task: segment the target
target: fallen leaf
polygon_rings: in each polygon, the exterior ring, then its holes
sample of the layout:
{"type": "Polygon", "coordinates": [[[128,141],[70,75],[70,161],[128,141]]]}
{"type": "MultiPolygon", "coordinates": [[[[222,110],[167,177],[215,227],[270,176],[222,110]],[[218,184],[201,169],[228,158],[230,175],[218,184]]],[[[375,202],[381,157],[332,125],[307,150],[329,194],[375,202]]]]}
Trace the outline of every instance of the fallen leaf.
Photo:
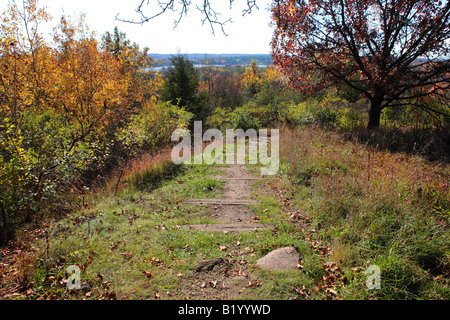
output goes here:
{"type": "Polygon", "coordinates": [[[134,255],[130,252],[126,252],[122,253],[120,253],[118,254],[124,256],[129,259],[134,255]]]}
{"type": "Polygon", "coordinates": [[[311,293],[310,292],[308,288],[304,285],[300,288],[294,289],[296,292],[302,295],[306,296],[310,296],[311,293]]]}
{"type": "Polygon", "coordinates": [[[152,276],[151,272],[147,271],[143,271],[143,274],[147,276],[147,278],[151,278],[152,276]]]}
{"type": "Polygon", "coordinates": [[[333,294],[333,295],[337,296],[337,292],[334,290],[330,288],[327,288],[326,292],[333,294]]]}
{"type": "Polygon", "coordinates": [[[248,282],[245,286],[246,287],[254,287],[261,286],[261,282],[257,281],[253,282],[249,281],[248,282]]]}
{"type": "Polygon", "coordinates": [[[220,250],[225,251],[227,250],[227,247],[225,246],[220,246],[220,248],[219,246],[220,250]]]}

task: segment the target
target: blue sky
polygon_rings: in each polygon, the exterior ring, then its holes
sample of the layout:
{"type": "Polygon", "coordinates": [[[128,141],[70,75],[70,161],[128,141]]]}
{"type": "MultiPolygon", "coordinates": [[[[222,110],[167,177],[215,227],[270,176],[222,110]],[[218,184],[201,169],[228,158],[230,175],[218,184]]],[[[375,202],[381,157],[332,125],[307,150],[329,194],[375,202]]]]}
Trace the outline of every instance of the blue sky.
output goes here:
{"type": "MultiPolygon", "coordinates": [[[[74,17],[78,17],[80,13],[85,13],[88,27],[97,33],[98,37],[106,31],[112,31],[117,24],[120,31],[126,32],[127,36],[131,41],[136,42],[142,47],[147,46],[152,53],[219,53],[270,53],[270,43],[273,31],[270,25],[270,14],[267,9],[270,0],[260,0],[256,2],[260,10],[255,10],[252,14],[242,17],[241,13],[246,1],[242,0],[235,1],[231,10],[229,8],[229,0],[212,0],[213,5],[221,5],[220,10],[223,18],[232,18],[234,22],[226,25],[225,30],[228,36],[223,35],[220,29],[216,29],[216,36],[212,35],[209,25],[202,25],[200,14],[193,6],[175,30],[173,21],[178,17],[170,12],[142,25],[135,25],[118,21],[114,18],[118,15],[124,18],[138,18],[135,10],[141,0],[39,0],[40,6],[45,6],[53,18],[50,26],[43,26],[42,31],[49,34],[51,27],[56,25],[63,12],[67,15],[74,17]]],[[[8,0],[0,0],[2,11],[6,8],[8,0]]],[[[16,0],[19,4],[22,0],[16,0]]]]}

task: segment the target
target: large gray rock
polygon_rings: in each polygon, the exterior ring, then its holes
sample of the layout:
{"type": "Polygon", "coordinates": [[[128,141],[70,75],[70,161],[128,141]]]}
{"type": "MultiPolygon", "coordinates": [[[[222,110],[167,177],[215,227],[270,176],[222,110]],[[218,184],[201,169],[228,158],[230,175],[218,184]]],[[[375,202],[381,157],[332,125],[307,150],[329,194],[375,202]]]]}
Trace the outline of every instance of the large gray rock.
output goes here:
{"type": "Polygon", "coordinates": [[[282,270],[293,270],[297,268],[300,257],[299,253],[297,251],[294,247],[283,247],[270,252],[265,256],[257,260],[256,264],[261,268],[279,271],[282,270]]]}

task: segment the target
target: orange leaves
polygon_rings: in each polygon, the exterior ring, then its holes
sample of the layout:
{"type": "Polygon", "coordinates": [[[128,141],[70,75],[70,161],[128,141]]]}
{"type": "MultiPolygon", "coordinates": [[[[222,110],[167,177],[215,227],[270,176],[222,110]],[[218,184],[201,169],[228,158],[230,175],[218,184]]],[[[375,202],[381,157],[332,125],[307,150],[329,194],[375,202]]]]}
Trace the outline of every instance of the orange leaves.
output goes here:
{"type": "Polygon", "coordinates": [[[82,34],[77,27],[63,18],[59,27],[59,34],[55,37],[58,45],[58,70],[55,81],[59,90],[58,104],[60,111],[72,120],[76,121],[79,126],[89,127],[94,123],[101,127],[105,115],[110,112],[123,101],[126,90],[126,81],[120,73],[121,66],[110,53],[100,50],[97,41],[90,36],[82,34]]]}

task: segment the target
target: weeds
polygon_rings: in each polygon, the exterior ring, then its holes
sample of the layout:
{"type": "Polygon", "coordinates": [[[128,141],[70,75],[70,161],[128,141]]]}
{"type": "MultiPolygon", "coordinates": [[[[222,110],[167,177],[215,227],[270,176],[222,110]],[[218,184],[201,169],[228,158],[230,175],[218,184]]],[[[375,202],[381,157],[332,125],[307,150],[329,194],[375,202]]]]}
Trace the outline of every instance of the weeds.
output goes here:
{"type": "MultiPolygon", "coordinates": [[[[322,237],[331,242],[334,257],[347,269],[375,264],[379,265],[382,271],[382,290],[376,293],[374,297],[386,299],[433,298],[450,298],[449,291],[445,288],[449,281],[450,272],[448,218],[448,194],[450,172],[447,166],[431,165],[417,157],[374,151],[362,145],[342,141],[339,135],[315,129],[283,130],[280,143],[284,170],[294,189],[303,189],[302,194],[296,202],[304,210],[303,214],[312,218],[322,237]],[[442,281],[433,281],[437,276],[442,281]]],[[[369,297],[373,294],[360,289],[352,295],[359,297],[369,297]]]]}
{"type": "MultiPolygon", "coordinates": [[[[243,299],[450,299],[449,284],[448,180],[450,173],[447,167],[432,165],[416,157],[377,151],[349,141],[343,141],[337,134],[315,129],[290,130],[282,129],[280,137],[281,157],[280,174],[257,181],[252,189],[252,198],[261,200],[259,204],[249,207],[260,222],[274,224],[273,230],[236,233],[197,231],[181,228],[183,224],[214,223],[207,207],[184,205],[182,199],[218,197],[224,182],[210,177],[220,174],[221,169],[202,165],[175,168],[167,163],[167,154],[141,157],[125,169],[116,195],[113,191],[118,182],[114,178],[103,191],[86,198],[83,208],[60,220],[33,232],[24,232],[19,251],[6,253],[1,265],[1,296],[5,298],[54,299],[175,299],[217,297],[217,280],[213,278],[196,289],[192,289],[193,270],[198,261],[219,257],[231,264],[230,276],[244,277],[250,281],[231,297],[243,299]],[[256,268],[255,261],[272,250],[284,246],[295,246],[302,257],[297,270],[273,272],[256,268]],[[66,290],[67,267],[74,264],[80,267],[83,284],[92,288],[87,291],[66,290]],[[369,265],[378,265],[381,271],[381,290],[367,290],[365,271],[369,265]],[[16,262],[9,265],[8,257],[17,256],[16,262]]],[[[258,171],[254,165],[249,165],[249,170],[258,171]]]]}

